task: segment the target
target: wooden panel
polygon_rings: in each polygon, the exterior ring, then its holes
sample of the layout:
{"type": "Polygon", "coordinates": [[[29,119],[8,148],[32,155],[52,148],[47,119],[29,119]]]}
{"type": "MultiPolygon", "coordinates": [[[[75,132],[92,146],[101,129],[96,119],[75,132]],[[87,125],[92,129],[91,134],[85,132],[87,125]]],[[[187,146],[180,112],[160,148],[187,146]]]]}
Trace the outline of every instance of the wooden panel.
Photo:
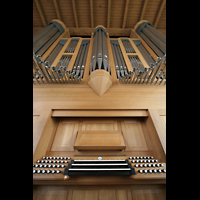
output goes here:
{"type": "Polygon", "coordinates": [[[56,119],[51,117],[52,111],[53,110],[48,109],[44,109],[39,118],[38,119],[37,123],[33,128],[33,143],[34,141],[33,148],[33,154],[34,152],[33,159],[33,163],[37,161],[36,160],[41,158],[45,154],[49,147],[49,143],[52,141],[56,126],[57,121],[56,120],[56,119]]]}
{"type": "Polygon", "coordinates": [[[124,136],[124,137],[126,148],[125,152],[126,151],[146,151],[148,150],[146,142],[142,128],[140,122],[137,120],[123,120],[122,122],[121,120],[121,125],[124,136]]]}
{"type": "Polygon", "coordinates": [[[81,200],[79,199],[84,200],[98,200],[98,190],[74,190],[73,193],[73,200],[81,200]]]}
{"type": "Polygon", "coordinates": [[[57,131],[53,143],[51,150],[52,151],[74,151],[73,145],[75,144],[76,135],[78,130],[78,121],[65,120],[61,120],[58,125],[57,131]]]}
{"type": "Polygon", "coordinates": [[[160,116],[163,121],[166,127],[166,116],[160,116]]]}
{"type": "Polygon", "coordinates": [[[40,197],[42,196],[44,200],[49,199],[53,200],[57,198],[54,197],[50,198],[45,198],[51,194],[53,195],[57,194],[59,199],[62,199],[61,196],[63,196],[63,199],[72,200],[73,199],[81,199],[85,200],[86,199],[90,200],[103,199],[103,198],[107,200],[107,199],[124,200],[138,200],[145,199],[158,200],[156,199],[162,200],[166,199],[166,186],[164,185],[128,185],[126,186],[92,186],[88,187],[86,186],[82,186],[81,188],[77,186],[33,186],[33,200],[37,200],[42,198],[40,197]]]}
{"type": "Polygon", "coordinates": [[[77,200],[75,199],[82,200],[97,200],[101,199],[106,200],[110,199],[119,200],[141,200],[145,199],[158,200],[165,200],[166,198],[166,186],[164,185],[156,185],[158,184],[150,185],[146,185],[141,184],[143,185],[139,185],[109,186],[55,186],[33,186],[33,200],[42,200],[40,199],[47,200],[45,199],[52,200],[58,200],[62,199],[69,200],[77,200]],[[57,195],[57,197],[54,196],[57,195]]]}
{"type": "Polygon", "coordinates": [[[117,123],[117,121],[115,120],[94,120],[86,121],[84,120],[82,124],[82,130],[91,130],[89,131],[94,130],[94,131],[97,130],[118,130],[117,123]]]}
{"type": "Polygon", "coordinates": [[[150,115],[154,125],[156,129],[157,133],[162,145],[164,151],[166,154],[166,127],[162,121],[162,120],[159,115],[158,111],[155,109],[149,109],[149,115],[150,115]]]}
{"type": "Polygon", "coordinates": [[[90,8],[90,0],[77,0],[75,1],[76,5],[76,9],[78,21],[78,24],[80,28],[85,27],[91,27],[91,23],[90,8]]]}
{"type": "MultiPolygon", "coordinates": [[[[75,37],[80,36],[86,36],[91,37],[92,32],[94,32],[94,28],[69,28],[71,36],[72,37],[77,36],[75,37]]],[[[108,34],[109,32],[109,36],[124,36],[129,37],[131,29],[114,28],[113,28],[107,28],[106,30],[108,34]]],[[[36,29],[35,26],[34,29],[36,29]]]]}
{"type": "Polygon", "coordinates": [[[148,115],[146,110],[126,110],[119,112],[119,110],[109,110],[109,112],[101,110],[66,110],[65,109],[61,110],[56,110],[56,109],[52,111],[52,117],[74,117],[72,116],[81,117],[105,117],[103,116],[110,117],[125,117],[129,116],[136,117],[147,117],[148,115]]]}
{"type": "Polygon", "coordinates": [[[37,122],[38,117],[39,119],[39,115],[33,115],[33,127],[37,122]]]}
{"type": "Polygon", "coordinates": [[[155,18],[156,20],[157,13],[159,9],[161,1],[162,0],[149,0],[147,4],[143,19],[144,19],[151,23],[152,24],[154,24],[155,18]]]}
{"type": "Polygon", "coordinates": [[[111,131],[107,130],[95,131],[91,131],[85,130],[87,131],[78,131],[77,137],[76,140],[74,147],[74,149],[81,150],[121,150],[125,149],[124,138],[123,140],[122,132],[120,131],[111,131]]]}
{"type": "Polygon", "coordinates": [[[43,24],[40,16],[38,10],[36,6],[35,1],[33,1],[33,27],[42,27],[43,29],[43,24]]]}
{"type": "Polygon", "coordinates": [[[126,27],[124,28],[133,28],[135,25],[140,19],[140,15],[142,11],[143,1],[139,0],[133,0],[135,1],[130,1],[129,4],[128,12],[127,16],[126,27]]]}
{"type": "Polygon", "coordinates": [[[42,1],[40,0],[40,4],[44,14],[46,21],[46,23],[48,23],[52,21],[53,19],[57,19],[56,11],[52,0],[51,1],[47,0],[42,0],[42,1]]]}
{"type": "Polygon", "coordinates": [[[66,200],[68,192],[67,190],[61,193],[60,192],[52,191],[51,190],[45,193],[42,193],[37,196],[37,200],[66,200]]]}
{"type": "Polygon", "coordinates": [[[115,190],[99,190],[99,200],[106,200],[104,199],[109,200],[116,200],[115,190]]]}
{"type": "MultiPolygon", "coordinates": [[[[110,13],[110,27],[117,28],[121,28],[122,26],[124,16],[124,12],[126,0],[111,0],[110,12],[108,12],[108,0],[93,0],[93,4],[94,28],[98,25],[102,25],[107,28],[108,13],[110,13]]],[[[90,0],[76,0],[76,9],[79,27],[91,28],[90,4],[90,0]]],[[[59,10],[61,19],[67,27],[75,27],[75,21],[73,13],[72,0],[57,0],[58,10],[59,10]]],[[[130,1],[128,8],[126,23],[125,28],[133,28],[140,19],[141,14],[143,5],[144,5],[144,1],[139,0],[130,1]]],[[[153,24],[154,24],[159,9],[162,2],[162,0],[149,0],[144,13],[143,18],[153,24]]],[[[44,19],[45,17],[47,23],[53,19],[57,19],[56,11],[52,0],[40,0],[41,7],[44,14],[44,19]]],[[[42,21],[37,9],[34,0],[33,3],[33,27],[43,27],[42,21]]],[[[166,29],[166,4],[160,16],[157,26],[157,28],[162,29],[166,29]]]]}
{"type": "Polygon", "coordinates": [[[57,0],[58,7],[60,12],[61,18],[61,19],[64,23],[66,26],[67,27],[75,27],[75,21],[73,11],[72,5],[72,1],[70,0],[57,0]]]}
{"type": "MultiPolygon", "coordinates": [[[[49,108],[54,109],[96,109],[100,110],[105,109],[113,109],[118,116],[118,109],[144,109],[148,108],[157,109],[166,109],[166,86],[141,85],[134,85],[134,87],[131,85],[114,85],[105,93],[100,97],[91,89],[89,85],[74,85],[54,84],[46,85],[33,85],[33,115],[40,115],[43,109],[49,108]]],[[[106,112],[105,110],[102,112],[106,112]]]]}
{"type": "Polygon", "coordinates": [[[156,30],[157,29],[165,29],[166,31],[166,3],[161,14],[160,18],[158,22],[156,30]]]}
{"type": "Polygon", "coordinates": [[[128,200],[127,197],[128,199],[127,195],[127,191],[125,190],[116,190],[116,194],[115,192],[117,198],[115,199],[120,200],[128,200]]]}
{"type": "Polygon", "coordinates": [[[125,0],[121,1],[123,0],[114,0],[116,1],[111,1],[111,5],[110,20],[110,28],[121,28],[123,23],[124,12],[125,8],[125,0]]]}
{"type": "Polygon", "coordinates": [[[101,1],[97,0],[99,1],[93,1],[93,6],[94,22],[94,27],[98,26],[99,25],[104,25],[102,26],[107,27],[107,18],[108,8],[107,10],[108,6],[108,0],[99,0],[101,1]]]}

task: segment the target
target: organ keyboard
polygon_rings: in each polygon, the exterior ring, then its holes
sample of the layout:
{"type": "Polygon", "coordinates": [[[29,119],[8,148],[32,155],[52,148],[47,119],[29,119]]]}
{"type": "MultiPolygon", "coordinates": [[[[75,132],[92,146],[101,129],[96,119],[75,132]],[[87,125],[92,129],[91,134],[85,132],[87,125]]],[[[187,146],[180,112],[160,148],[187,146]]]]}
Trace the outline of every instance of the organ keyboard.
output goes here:
{"type": "Polygon", "coordinates": [[[40,160],[33,164],[33,174],[34,179],[46,180],[49,179],[65,180],[73,176],[128,176],[133,179],[137,180],[160,179],[166,179],[166,163],[160,163],[157,159],[153,159],[153,156],[134,156],[127,159],[103,159],[100,157],[98,157],[102,159],[74,159],[74,160],[69,157],[44,157],[40,160]],[[57,174],[57,176],[54,175],[57,174]]]}

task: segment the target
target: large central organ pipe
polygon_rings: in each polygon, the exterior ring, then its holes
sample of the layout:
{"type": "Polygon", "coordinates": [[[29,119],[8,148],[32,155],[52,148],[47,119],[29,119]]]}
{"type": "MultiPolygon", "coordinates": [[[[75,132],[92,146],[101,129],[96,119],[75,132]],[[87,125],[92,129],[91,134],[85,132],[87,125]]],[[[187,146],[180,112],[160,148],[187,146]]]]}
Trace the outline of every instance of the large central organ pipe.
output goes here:
{"type": "Polygon", "coordinates": [[[97,69],[104,69],[104,70],[109,72],[110,74],[110,64],[108,52],[107,41],[107,35],[106,30],[102,27],[97,27],[94,32],[93,38],[94,38],[92,53],[92,55],[90,65],[90,75],[91,73],[91,72],[96,70],[97,69]]]}

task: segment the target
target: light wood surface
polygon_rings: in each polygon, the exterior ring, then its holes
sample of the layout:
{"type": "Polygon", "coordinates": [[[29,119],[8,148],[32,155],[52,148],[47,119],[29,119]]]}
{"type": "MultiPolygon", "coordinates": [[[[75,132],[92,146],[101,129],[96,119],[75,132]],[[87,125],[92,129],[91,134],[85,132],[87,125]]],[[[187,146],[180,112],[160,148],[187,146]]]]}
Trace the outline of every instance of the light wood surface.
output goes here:
{"type": "Polygon", "coordinates": [[[65,23],[66,27],[70,27],[75,28],[75,27],[86,28],[94,27],[100,24],[108,28],[133,28],[140,18],[145,19],[149,21],[153,24],[158,20],[157,28],[162,29],[166,29],[166,5],[165,1],[145,1],[137,0],[132,1],[122,0],[109,1],[105,0],[92,0],[92,5],[90,0],[73,1],[71,0],[57,0],[57,7],[53,1],[43,0],[44,1],[39,1],[33,1],[33,25],[34,29],[45,25],[53,19],[59,18],[65,23]],[[162,6],[162,2],[164,2],[164,7],[162,6]],[[37,2],[39,2],[40,6],[37,5],[37,2]]]}
{"type": "Polygon", "coordinates": [[[122,150],[126,148],[126,145],[125,147],[123,136],[121,131],[107,130],[99,130],[98,125],[96,131],[92,130],[92,131],[87,130],[83,131],[78,131],[76,141],[74,147],[74,149],[79,150],[122,150]]]}
{"type": "Polygon", "coordinates": [[[43,109],[96,109],[100,110],[105,109],[166,109],[166,86],[140,85],[114,85],[105,93],[100,97],[91,89],[89,85],[70,85],[54,84],[48,85],[33,85],[33,115],[40,115],[43,109]]]}
{"type": "Polygon", "coordinates": [[[33,186],[33,200],[67,200],[101,200],[99,199],[108,200],[142,200],[146,199],[157,200],[165,200],[166,198],[166,190],[165,185],[150,185],[144,184],[146,185],[135,185],[113,186],[33,186]]]}
{"type": "MultiPolygon", "coordinates": [[[[120,110],[118,109],[111,110],[110,108],[108,113],[107,110],[98,110],[98,112],[95,111],[97,110],[87,110],[83,109],[75,110],[67,109],[69,110],[61,109],[63,110],[54,109],[52,112],[52,117],[75,117],[73,116],[82,117],[102,117],[106,115],[108,117],[126,117],[130,116],[139,117],[147,117],[148,115],[147,111],[145,109],[143,110],[131,110],[133,109],[126,110],[123,112],[117,112],[120,110]]],[[[37,120],[38,115],[37,117],[35,114],[35,120],[37,120]]],[[[106,123],[105,121],[104,123],[106,123]]]]}
{"type": "Polygon", "coordinates": [[[124,135],[126,139],[125,141],[127,145],[127,147],[125,151],[135,151],[139,150],[146,151],[148,150],[145,138],[144,133],[142,129],[142,127],[139,120],[135,120],[136,119],[132,120],[125,120],[121,121],[122,130],[124,135]]]}
{"type": "Polygon", "coordinates": [[[76,134],[78,130],[78,124],[77,120],[67,120],[69,121],[64,120],[60,120],[58,126],[54,141],[53,142],[52,146],[51,151],[74,151],[73,145],[74,145],[76,138],[76,134]]]}

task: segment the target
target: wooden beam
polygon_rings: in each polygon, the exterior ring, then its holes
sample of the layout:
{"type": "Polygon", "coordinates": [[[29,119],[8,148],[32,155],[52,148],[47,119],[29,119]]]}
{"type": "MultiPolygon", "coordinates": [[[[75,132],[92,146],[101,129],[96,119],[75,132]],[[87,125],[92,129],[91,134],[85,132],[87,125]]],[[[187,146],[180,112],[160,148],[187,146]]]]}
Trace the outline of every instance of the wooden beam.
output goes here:
{"type": "Polygon", "coordinates": [[[148,1],[149,0],[145,0],[143,5],[141,14],[140,19],[141,21],[143,19],[146,8],[148,1]]]}
{"type": "MultiPolygon", "coordinates": [[[[82,36],[86,36],[90,37],[92,32],[94,32],[94,28],[69,28],[69,33],[71,33],[67,36],[62,36],[65,37],[71,37],[78,36],[76,37],[82,36]]],[[[117,28],[109,28],[107,29],[106,29],[109,34],[109,36],[127,37],[130,37],[131,31],[134,29],[125,28],[127,29],[117,28]]],[[[33,34],[34,34],[43,28],[44,27],[33,27],[33,34]]],[[[136,35],[132,33],[133,37],[137,37],[136,35]]],[[[163,29],[164,30],[160,32],[162,32],[167,31],[163,29]]]]}
{"type": "Polygon", "coordinates": [[[111,4],[111,0],[108,0],[108,8],[107,21],[107,28],[110,28],[110,16],[111,4]]]}
{"type": "Polygon", "coordinates": [[[163,0],[160,7],[155,20],[154,25],[156,28],[161,15],[166,2],[166,0],[163,0]]]}
{"type": "Polygon", "coordinates": [[[76,28],[79,28],[78,23],[77,15],[75,3],[75,0],[72,0],[72,3],[74,15],[75,20],[76,28]]]}
{"type": "Polygon", "coordinates": [[[124,29],[125,27],[127,15],[128,12],[129,0],[126,0],[125,11],[124,12],[124,16],[122,28],[124,29]]]}
{"type": "Polygon", "coordinates": [[[53,0],[54,5],[58,19],[61,20],[61,18],[58,6],[57,1],[58,0],[53,0]]]}
{"type": "Polygon", "coordinates": [[[91,20],[91,28],[94,28],[94,23],[93,10],[93,0],[90,0],[90,6],[91,20]]]}
{"type": "MultiPolygon", "coordinates": [[[[78,36],[76,37],[83,36],[88,36],[90,37],[92,32],[94,32],[94,28],[69,28],[70,33],[71,37],[78,36]]],[[[114,36],[129,37],[130,35],[130,33],[131,29],[114,28],[106,28],[106,30],[109,34],[109,36],[114,36]]]]}
{"type": "Polygon", "coordinates": [[[38,10],[40,16],[43,24],[45,26],[47,24],[43,13],[42,9],[40,5],[39,0],[35,0],[36,6],[38,10]]]}

